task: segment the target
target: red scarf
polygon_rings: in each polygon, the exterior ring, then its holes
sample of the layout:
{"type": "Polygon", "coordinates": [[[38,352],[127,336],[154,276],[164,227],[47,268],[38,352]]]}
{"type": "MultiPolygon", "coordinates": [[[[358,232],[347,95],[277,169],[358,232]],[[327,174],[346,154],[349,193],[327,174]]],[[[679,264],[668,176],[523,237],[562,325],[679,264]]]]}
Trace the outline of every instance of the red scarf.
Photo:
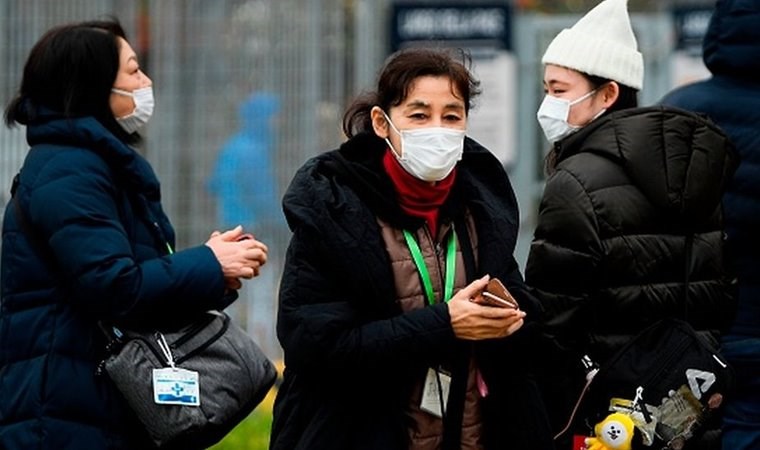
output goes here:
{"type": "Polygon", "coordinates": [[[390,149],[388,149],[383,158],[384,169],[391,179],[396,190],[401,209],[408,215],[421,218],[425,220],[434,238],[436,238],[439,210],[447,198],[455,179],[456,168],[445,178],[433,184],[417,179],[402,167],[390,149]]]}

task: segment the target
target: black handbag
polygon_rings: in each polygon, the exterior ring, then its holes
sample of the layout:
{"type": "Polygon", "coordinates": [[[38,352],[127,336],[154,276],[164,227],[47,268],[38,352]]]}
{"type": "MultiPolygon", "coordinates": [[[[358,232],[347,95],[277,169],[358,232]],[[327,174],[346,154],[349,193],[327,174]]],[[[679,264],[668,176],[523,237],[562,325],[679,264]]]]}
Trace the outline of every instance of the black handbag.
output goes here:
{"type": "Polygon", "coordinates": [[[234,323],[227,314],[216,311],[208,311],[188,325],[175,330],[137,330],[101,325],[110,339],[107,356],[100,365],[121,393],[157,447],[188,448],[206,448],[219,441],[260,403],[275,382],[276,371],[272,363],[248,334],[234,323]]]}
{"type": "Polygon", "coordinates": [[[660,449],[674,449],[683,448],[684,443],[702,432],[705,424],[717,413],[725,397],[731,390],[734,383],[734,372],[715,347],[705,340],[685,321],[678,319],[665,319],[655,323],[637,335],[601,366],[591,382],[585,403],[581,410],[588,431],[612,412],[621,412],[631,416],[638,431],[639,438],[634,442],[634,448],[646,447],[660,449]]]}
{"type": "MultiPolygon", "coordinates": [[[[586,385],[580,395],[566,427],[556,436],[555,440],[569,430],[584,436],[598,436],[605,430],[603,422],[614,413],[622,413],[630,418],[635,429],[632,441],[632,449],[681,449],[686,443],[705,431],[705,425],[718,415],[724,399],[733,389],[735,372],[720,354],[717,345],[697,333],[686,320],[670,317],[659,320],[635,336],[599,367],[586,356],[583,363],[588,370],[586,385]]],[[[688,235],[685,248],[685,276],[683,306],[683,316],[687,317],[686,307],[688,296],[692,238],[688,235]]],[[[610,432],[610,439],[615,440],[615,431],[610,432]]],[[[620,423],[612,423],[612,427],[620,428],[620,423]]]]}

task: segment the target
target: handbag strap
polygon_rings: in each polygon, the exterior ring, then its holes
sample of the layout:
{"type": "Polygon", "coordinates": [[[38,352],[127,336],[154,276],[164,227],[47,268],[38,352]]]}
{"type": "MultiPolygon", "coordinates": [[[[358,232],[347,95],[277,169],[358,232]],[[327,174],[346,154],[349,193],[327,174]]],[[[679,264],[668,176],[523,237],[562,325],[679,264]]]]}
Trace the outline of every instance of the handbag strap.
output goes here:
{"type": "Polygon", "coordinates": [[[688,321],[688,306],[690,282],[690,277],[692,258],[694,237],[694,233],[690,233],[685,236],[684,259],[684,280],[682,312],[684,321],[688,321]]]}

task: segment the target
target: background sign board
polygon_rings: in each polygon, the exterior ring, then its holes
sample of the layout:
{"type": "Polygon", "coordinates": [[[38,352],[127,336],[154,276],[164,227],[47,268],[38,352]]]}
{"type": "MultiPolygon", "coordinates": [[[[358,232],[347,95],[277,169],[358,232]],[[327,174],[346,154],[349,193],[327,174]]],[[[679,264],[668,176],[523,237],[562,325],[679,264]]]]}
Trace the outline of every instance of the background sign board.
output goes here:
{"type": "Polygon", "coordinates": [[[492,2],[440,3],[404,3],[393,3],[391,26],[391,47],[393,51],[412,46],[426,46],[459,48],[467,50],[472,58],[472,71],[481,84],[482,95],[474,100],[475,106],[468,117],[468,135],[493,152],[505,166],[511,165],[515,158],[516,136],[515,124],[517,72],[517,60],[512,50],[512,12],[508,4],[492,2]]]}
{"type": "Polygon", "coordinates": [[[712,8],[703,6],[696,6],[690,7],[686,6],[673,9],[672,13],[675,35],[675,46],[672,61],[671,83],[675,87],[710,77],[710,72],[705,66],[702,59],[702,43],[708,27],[712,12],[712,8]]]}

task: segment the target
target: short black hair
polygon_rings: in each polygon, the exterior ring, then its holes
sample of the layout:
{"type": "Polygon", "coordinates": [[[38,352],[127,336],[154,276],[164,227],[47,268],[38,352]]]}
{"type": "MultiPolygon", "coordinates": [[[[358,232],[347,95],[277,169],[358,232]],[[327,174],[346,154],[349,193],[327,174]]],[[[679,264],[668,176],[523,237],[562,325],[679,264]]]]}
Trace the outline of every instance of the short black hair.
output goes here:
{"type": "Polygon", "coordinates": [[[447,77],[464,102],[466,114],[471,109],[473,100],[480,93],[479,82],[470,71],[471,59],[469,53],[461,49],[442,48],[411,47],[397,52],[388,57],[379,75],[376,90],[359,96],[349,107],[343,115],[343,130],[347,137],[372,129],[371,110],[376,105],[388,113],[390,106],[397,106],[405,100],[415,81],[423,76],[447,77]]]}
{"type": "Polygon", "coordinates": [[[132,143],[138,141],[140,136],[127,134],[117,123],[111,110],[109,101],[112,88],[117,76],[120,64],[120,46],[119,37],[126,40],[125,32],[117,19],[111,17],[107,20],[89,21],[58,26],[47,31],[32,48],[25,65],[21,84],[18,94],[5,108],[5,121],[9,127],[17,123],[25,125],[35,122],[41,109],[49,110],[68,118],[92,116],[124,142],[132,143]]]}
{"type": "MultiPolygon", "coordinates": [[[[619,87],[619,95],[614,104],[610,106],[605,113],[606,114],[625,109],[638,107],[638,90],[635,89],[616,81],[619,87]]],[[[594,89],[597,89],[613,80],[580,72],[590,82],[594,89]]]]}

